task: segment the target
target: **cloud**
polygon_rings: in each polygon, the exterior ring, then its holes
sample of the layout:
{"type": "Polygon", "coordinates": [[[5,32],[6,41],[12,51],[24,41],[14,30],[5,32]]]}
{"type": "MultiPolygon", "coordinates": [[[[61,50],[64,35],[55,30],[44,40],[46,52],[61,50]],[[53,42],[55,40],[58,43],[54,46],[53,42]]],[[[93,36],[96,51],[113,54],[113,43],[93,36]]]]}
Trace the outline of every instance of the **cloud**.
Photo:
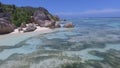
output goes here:
{"type": "MultiPolygon", "coordinates": [[[[104,15],[102,14],[107,15],[109,14],[112,15],[117,14],[115,13],[120,13],[120,9],[103,9],[101,10],[89,10],[81,12],[63,12],[55,13],[55,14],[63,16],[81,16],[94,15],[102,15],[100,14],[104,15]]],[[[120,15],[120,14],[119,14],[119,15],[120,15]]]]}

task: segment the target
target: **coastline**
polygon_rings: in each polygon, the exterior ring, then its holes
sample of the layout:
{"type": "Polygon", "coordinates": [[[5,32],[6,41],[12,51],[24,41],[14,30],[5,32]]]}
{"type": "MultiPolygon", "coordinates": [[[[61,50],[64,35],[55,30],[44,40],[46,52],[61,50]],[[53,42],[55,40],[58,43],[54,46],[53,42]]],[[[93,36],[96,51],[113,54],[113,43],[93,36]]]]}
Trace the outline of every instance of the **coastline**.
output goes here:
{"type": "Polygon", "coordinates": [[[31,37],[41,34],[53,32],[55,31],[49,28],[41,27],[37,27],[37,29],[35,31],[31,32],[21,33],[23,32],[18,32],[17,29],[13,32],[9,34],[1,35],[0,36],[0,47],[5,46],[14,46],[20,42],[21,42],[31,37]]]}

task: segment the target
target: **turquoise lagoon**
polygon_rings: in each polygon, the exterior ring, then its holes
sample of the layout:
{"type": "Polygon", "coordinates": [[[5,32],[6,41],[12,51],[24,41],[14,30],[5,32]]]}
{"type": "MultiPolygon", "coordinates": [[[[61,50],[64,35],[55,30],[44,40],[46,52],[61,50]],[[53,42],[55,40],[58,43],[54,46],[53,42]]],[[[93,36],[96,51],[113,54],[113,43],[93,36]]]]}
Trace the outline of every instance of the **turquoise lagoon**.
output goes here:
{"type": "Polygon", "coordinates": [[[70,57],[78,56],[80,59],[85,60],[104,60],[104,58],[102,57],[96,56],[89,53],[90,51],[94,51],[105,52],[111,49],[120,51],[120,42],[119,44],[120,38],[120,18],[84,18],[80,19],[68,19],[68,21],[72,21],[76,26],[75,28],[69,28],[71,29],[63,28],[56,29],[56,31],[50,33],[37,35],[33,37],[29,38],[25,40],[24,40],[18,44],[16,44],[21,46],[19,47],[7,49],[3,49],[0,53],[0,60],[6,60],[10,57],[15,54],[21,54],[25,55],[42,50],[51,51],[62,51],[62,55],[64,55],[70,57]],[[90,43],[90,47],[89,45],[90,43]],[[104,47],[101,47],[102,46],[104,47]]]}

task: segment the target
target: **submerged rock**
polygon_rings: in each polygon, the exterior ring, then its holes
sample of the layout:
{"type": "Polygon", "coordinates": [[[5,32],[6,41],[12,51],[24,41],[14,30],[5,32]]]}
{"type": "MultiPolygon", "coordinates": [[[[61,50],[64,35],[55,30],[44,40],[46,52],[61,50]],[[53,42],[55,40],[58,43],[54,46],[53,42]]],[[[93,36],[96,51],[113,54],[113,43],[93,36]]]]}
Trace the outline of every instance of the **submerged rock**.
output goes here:
{"type": "Polygon", "coordinates": [[[63,26],[66,28],[73,28],[74,26],[75,25],[71,22],[69,23],[67,23],[63,26]]]}

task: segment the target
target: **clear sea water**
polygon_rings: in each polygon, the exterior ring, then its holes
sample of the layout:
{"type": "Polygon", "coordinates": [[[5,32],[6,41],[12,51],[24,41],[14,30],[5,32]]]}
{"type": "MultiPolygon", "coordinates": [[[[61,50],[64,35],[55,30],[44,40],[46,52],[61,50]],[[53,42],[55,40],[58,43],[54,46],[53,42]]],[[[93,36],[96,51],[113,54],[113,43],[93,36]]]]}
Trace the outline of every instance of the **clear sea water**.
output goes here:
{"type": "Polygon", "coordinates": [[[0,52],[0,60],[4,60],[10,57],[11,55],[16,54],[28,54],[34,52],[38,50],[50,50],[63,51],[63,54],[69,56],[78,56],[84,60],[92,60],[90,59],[99,60],[103,60],[103,58],[93,55],[89,54],[89,52],[95,50],[95,51],[106,52],[107,50],[114,49],[119,51],[120,49],[120,43],[119,45],[120,39],[120,18],[82,18],[78,19],[69,19],[65,22],[62,22],[63,24],[70,21],[71,22],[72,22],[75,24],[75,28],[69,28],[71,29],[63,28],[57,29],[57,31],[52,33],[41,35],[36,36],[24,41],[17,45],[21,45],[22,43],[22,46],[18,48],[6,49],[2,49],[4,50],[0,52]],[[102,47],[101,49],[102,44],[105,44],[105,47],[102,47]],[[88,44],[87,45],[85,48],[84,44],[88,44]],[[90,47],[89,45],[90,43],[90,47]]]}

